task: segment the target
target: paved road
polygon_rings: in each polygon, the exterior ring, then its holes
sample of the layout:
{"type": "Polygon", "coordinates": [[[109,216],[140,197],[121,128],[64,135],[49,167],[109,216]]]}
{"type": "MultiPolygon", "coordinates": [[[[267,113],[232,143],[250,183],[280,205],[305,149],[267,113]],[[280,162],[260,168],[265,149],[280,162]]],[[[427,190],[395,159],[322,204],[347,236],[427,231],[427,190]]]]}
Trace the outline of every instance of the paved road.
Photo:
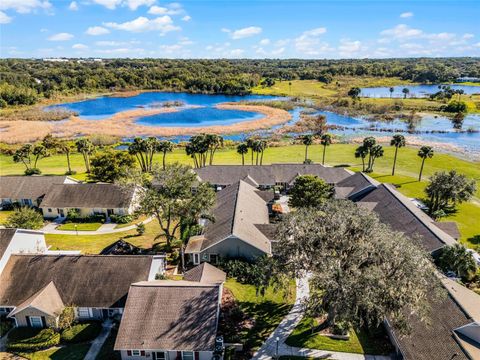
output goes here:
{"type": "Polygon", "coordinates": [[[291,347],[285,343],[286,339],[302,319],[304,314],[304,302],[309,296],[308,276],[304,276],[296,280],[296,300],[291,310],[252,358],[254,360],[268,360],[278,356],[285,356],[283,355],[308,357],[320,359],[345,360],[391,360],[390,356],[377,356],[338,352],[322,350],[291,347]]]}

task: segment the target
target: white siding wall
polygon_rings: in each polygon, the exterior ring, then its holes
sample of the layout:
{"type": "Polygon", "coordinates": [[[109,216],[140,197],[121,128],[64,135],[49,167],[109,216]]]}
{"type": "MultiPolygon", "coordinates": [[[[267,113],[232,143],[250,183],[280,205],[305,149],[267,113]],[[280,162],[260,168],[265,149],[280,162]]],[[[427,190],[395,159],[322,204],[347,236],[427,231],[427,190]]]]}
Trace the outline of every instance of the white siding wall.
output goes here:
{"type": "MultiPolygon", "coordinates": [[[[153,353],[155,350],[144,350],[146,355],[142,356],[128,356],[126,350],[122,350],[121,352],[120,350],[122,360],[130,360],[149,359],[153,359],[153,353]]],[[[199,360],[211,360],[213,356],[213,352],[211,351],[200,351],[199,354],[199,360]]],[[[166,351],[167,353],[167,359],[165,360],[176,360],[177,358],[177,351],[156,350],[157,351],[166,351]]],[[[132,349],[135,350],[141,350],[139,349],[132,349]]]]}

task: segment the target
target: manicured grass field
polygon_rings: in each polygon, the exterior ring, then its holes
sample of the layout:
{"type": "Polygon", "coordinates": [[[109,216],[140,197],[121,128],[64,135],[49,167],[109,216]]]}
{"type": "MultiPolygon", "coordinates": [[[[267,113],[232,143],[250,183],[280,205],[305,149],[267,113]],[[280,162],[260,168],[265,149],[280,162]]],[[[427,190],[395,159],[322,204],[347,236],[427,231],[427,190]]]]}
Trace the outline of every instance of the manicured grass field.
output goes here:
{"type": "MultiPolygon", "coordinates": [[[[424,197],[423,190],[430,176],[437,171],[456,169],[460,173],[464,174],[477,181],[477,190],[476,197],[470,202],[459,206],[457,214],[448,217],[442,220],[452,220],[458,223],[462,235],[461,241],[471,247],[480,247],[480,227],[477,220],[480,216],[480,163],[463,160],[451,155],[436,152],[434,157],[426,161],[424,171],[423,182],[417,181],[421,160],[417,155],[418,149],[413,147],[401,148],[398,154],[396,176],[390,177],[393,158],[394,148],[386,145],[384,157],[377,159],[373,175],[378,181],[393,183],[399,187],[399,191],[410,197],[424,197]]],[[[361,171],[361,161],[353,156],[357,145],[338,143],[327,148],[326,159],[326,164],[333,166],[343,165],[354,171],[361,171]]],[[[304,158],[304,146],[300,145],[285,146],[266,148],[264,156],[264,164],[283,162],[288,163],[301,163],[304,158]]],[[[62,174],[65,169],[65,157],[56,155],[40,161],[39,165],[44,174],[62,174]]],[[[226,148],[217,151],[214,164],[241,164],[241,158],[234,149],[226,148]]],[[[0,155],[0,175],[23,174],[23,167],[19,164],[13,163],[11,157],[0,155]]],[[[192,165],[191,159],[186,156],[184,149],[179,148],[172,153],[167,155],[167,161],[172,163],[176,161],[192,165]]],[[[322,146],[314,145],[309,148],[309,157],[316,163],[321,162],[322,152],[322,146]]],[[[80,173],[75,177],[84,177],[83,170],[83,160],[79,154],[74,154],[71,161],[80,173]]],[[[82,250],[95,251],[101,246],[84,247],[93,240],[89,240],[81,243],[82,250]]],[[[97,238],[103,244],[113,239],[110,235],[102,241],[103,234],[97,238]]],[[[161,158],[157,153],[155,161],[160,162],[161,158]]],[[[72,242],[66,242],[62,244],[72,246],[72,242]]],[[[246,159],[247,165],[249,157],[247,155],[246,159]]],[[[135,232],[131,231],[127,236],[135,232]]],[[[117,233],[117,239],[121,236],[117,233]]],[[[152,239],[146,242],[152,243],[152,239]]]]}
{"type": "Polygon", "coordinates": [[[67,223],[61,225],[57,227],[57,230],[74,231],[76,230],[81,231],[95,231],[99,229],[102,225],[101,223],[67,223]]]}
{"type": "Polygon", "coordinates": [[[345,340],[333,339],[326,336],[322,336],[315,332],[312,333],[312,321],[314,326],[318,325],[316,321],[310,318],[304,318],[291,334],[286,341],[287,345],[298,347],[343,352],[376,355],[383,355],[391,353],[393,349],[386,334],[382,331],[376,331],[371,334],[364,330],[360,330],[350,331],[350,340],[345,340]]]}
{"type": "Polygon", "coordinates": [[[241,310],[251,318],[255,319],[255,325],[250,329],[238,334],[240,342],[244,343],[246,349],[254,350],[258,348],[269,335],[278,325],[283,318],[290,310],[295,298],[295,285],[292,281],[291,288],[285,298],[285,291],[277,291],[272,288],[268,288],[264,296],[258,295],[254,286],[241,284],[233,279],[228,279],[224,286],[230,290],[237,301],[241,310]]]}
{"type": "Polygon", "coordinates": [[[152,221],[146,225],[146,232],[141,236],[137,236],[136,230],[131,230],[123,232],[97,235],[71,235],[49,234],[45,235],[47,245],[51,246],[51,250],[79,250],[84,254],[98,254],[104,249],[116,241],[122,239],[144,249],[149,249],[155,244],[164,243],[164,237],[157,237],[161,232],[157,221],[152,221]]]}
{"type": "Polygon", "coordinates": [[[17,354],[25,358],[31,360],[47,360],[51,359],[60,360],[83,360],[88,351],[90,347],[89,343],[85,344],[74,344],[66,346],[58,347],[54,347],[46,350],[34,352],[25,353],[21,353],[17,354]]]}

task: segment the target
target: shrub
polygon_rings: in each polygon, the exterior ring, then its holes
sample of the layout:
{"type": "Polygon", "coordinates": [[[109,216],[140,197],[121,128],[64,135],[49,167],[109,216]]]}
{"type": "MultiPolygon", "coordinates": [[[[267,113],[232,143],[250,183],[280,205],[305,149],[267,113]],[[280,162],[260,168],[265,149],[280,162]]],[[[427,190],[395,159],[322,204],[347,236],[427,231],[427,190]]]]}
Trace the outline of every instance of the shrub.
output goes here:
{"type": "Polygon", "coordinates": [[[8,217],[6,222],[6,226],[10,228],[15,228],[30,229],[34,230],[42,228],[44,223],[42,214],[40,214],[36,209],[26,207],[22,207],[17,209],[8,217]]]}
{"type": "Polygon", "coordinates": [[[75,175],[77,172],[74,170],[70,171],[66,171],[65,174],[65,175],[69,176],[67,175],[75,175]]]}
{"type": "Polygon", "coordinates": [[[140,236],[144,234],[146,230],[146,228],[144,224],[142,223],[140,223],[136,225],[136,230],[138,235],[140,236]]]}
{"type": "Polygon", "coordinates": [[[442,106],[441,110],[442,109],[445,112],[459,113],[463,113],[467,111],[467,105],[466,103],[462,101],[452,100],[446,106],[442,106]]]}
{"type": "Polygon", "coordinates": [[[103,214],[96,214],[88,216],[83,217],[78,209],[70,209],[67,213],[66,223],[72,223],[70,222],[81,223],[104,223],[106,219],[105,215],[103,214]]]}
{"type": "Polygon", "coordinates": [[[61,334],[61,341],[64,343],[80,343],[90,341],[96,338],[102,330],[102,325],[98,322],[90,322],[86,323],[79,323],[75,325],[68,329],[65,329],[61,334]]]}
{"type": "Polygon", "coordinates": [[[111,221],[118,224],[126,224],[132,221],[133,221],[133,216],[129,215],[121,215],[111,214],[110,217],[111,221]]]}
{"type": "Polygon", "coordinates": [[[75,317],[75,312],[73,307],[71,306],[67,306],[69,307],[65,307],[59,317],[59,321],[58,324],[59,328],[63,330],[71,328],[73,323],[74,323],[75,317]]]}
{"type": "MultiPolygon", "coordinates": [[[[9,337],[9,341],[7,345],[8,350],[17,352],[26,351],[36,351],[49,348],[58,345],[60,342],[60,334],[56,332],[52,329],[42,329],[34,336],[25,338],[21,340],[16,341],[9,337]]],[[[18,328],[18,332],[24,332],[29,330],[23,328],[18,328]]]]}
{"type": "Polygon", "coordinates": [[[41,170],[37,168],[28,168],[30,169],[26,169],[24,172],[25,175],[29,176],[33,175],[37,175],[41,174],[41,170]]]}

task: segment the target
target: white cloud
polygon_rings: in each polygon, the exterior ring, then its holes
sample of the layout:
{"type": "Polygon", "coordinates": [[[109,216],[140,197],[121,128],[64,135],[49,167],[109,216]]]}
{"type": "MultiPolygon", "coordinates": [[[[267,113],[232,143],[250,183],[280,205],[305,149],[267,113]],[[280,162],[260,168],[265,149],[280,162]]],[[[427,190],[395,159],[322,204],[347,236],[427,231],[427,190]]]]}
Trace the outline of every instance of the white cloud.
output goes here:
{"type": "Polygon", "coordinates": [[[191,20],[191,16],[187,15],[186,15],[180,20],[187,22],[191,20]]]}
{"type": "Polygon", "coordinates": [[[108,22],[103,24],[110,28],[120,30],[132,32],[136,32],[159,31],[162,35],[168,32],[180,30],[181,28],[174,25],[172,20],[170,16],[166,15],[164,16],[151,19],[142,16],[133,20],[122,23],[108,22]]]}
{"type": "Polygon", "coordinates": [[[423,36],[424,34],[422,30],[412,28],[407,25],[403,24],[399,24],[393,28],[384,30],[380,33],[382,36],[397,39],[403,39],[419,37],[423,36]]]}
{"type": "MultiPolygon", "coordinates": [[[[151,7],[148,11],[149,14],[158,15],[176,15],[180,14],[184,11],[183,10],[180,4],[176,3],[171,3],[173,4],[168,4],[166,7],[160,6],[155,5],[151,7]]],[[[184,17],[189,19],[187,20],[183,20],[186,21],[190,20],[190,19],[189,15],[184,17]]]]}
{"type": "Polygon", "coordinates": [[[222,31],[227,32],[229,32],[232,39],[240,39],[249,37],[257,35],[261,33],[262,32],[262,28],[257,26],[252,26],[248,27],[231,31],[227,29],[222,29],[222,31]]]}
{"type": "Polygon", "coordinates": [[[355,56],[358,52],[365,50],[360,41],[352,41],[348,39],[340,39],[340,44],[338,48],[339,52],[339,55],[346,57],[351,57],[355,56]]]}
{"type": "Polygon", "coordinates": [[[468,33],[466,33],[461,37],[466,40],[471,39],[475,37],[474,34],[468,33]]]}
{"type": "Polygon", "coordinates": [[[71,49],[82,50],[88,49],[88,46],[84,44],[78,43],[79,44],[75,44],[71,47],[73,48],[71,49]]]}
{"type": "Polygon", "coordinates": [[[414,16],[413,12],[405,12],[401,14],[400,13],[400,18],[410,18],[414,16]]]}
{"type": "Polygon", "coordinates": [[[275,56],[280,55],[283,53],[284,53],[285,49],[286,48],[282,47],[274,50],[272,50],[271,54],[275,56]]]}
{"type": "Polygon", "coordinates": [[[97,41],[96,40],[95,45],[103,47],[106,46],[112,46],[110,47],[118,46],[122,46],[126,44],[126,43],[115,41],[97,41]]]}
{"type": "Polygon", "coordinates": [[[88,28],[85,33],[89,35],[94,36],[104,35],[110,33],[110,32],[111,31],[106,28],[99,26],[94,26],[88,28]]]}
{"type": "Polygon", "coordinates": [[[141,48],[115,48],[113,49],[98,49],[94,52],[100,53],[98,54],[115,55],[124,55],[129,54],[134,56],[135,57],[141,57],[142,55],[145,51],[145,49],[141,48]]]}
{"type": "Polygon", "coordinates": [[[0,12],[0,24],[6,24],[11,22],[12,18],[8,16],[8,15],[1,11],[0,12]]]}
{"type": "Polygon", "coordinates": [[[69,33],[64,32],[62,33],[58,33],[53,35],[48,38],[49,41],[67,41],[73,38],[74,37],[73,35],[69,33]]]}
{"type": "Polygon", "coordinates": [[[136,10],[138,7],[143,6],[151,6],[154,2],[155,4],[155,0],[126,0],[125,3],[131,10],[136,10]]]}
{"type": "Polygon", "coordinates": [[[472,46],[480,48],[480,42],[477,43],[472,46]]]}
{"type": "Polygon", "coordinates": [[[76,1],[72,1],[69,6],[69,10],[73,11],[77,11],[79,9],[78,5],[76,1]]]}
{"type": "Polygon", "coordinates": [[[103,6],[111,10],[115,9],[118,6],[122,3],[122,0],[91,0],[95,3],[103,6]]]}
{"type": "Polygon", "coordinates": [[[327,30],[323,27],[319,27],[304,32],[298,37],[294,39],[295,49],[299,52],[305,55],[318,55],[327,52],[331,49],[328,43],[320,41],[321,35],[325,34],[327,30]]]}
{"type": "Polygon", "coordinates": [[[244,50],[242,49],[236,48],[238,49],[232,49],[229,53],[230,56],[233,57],[239,57],[243,55],[244,54],[244,50]]]}
{"type": "Polygon", "coordinates": [[[269,40],[271,39],[266,38],[264,39],[263,39],[258,43],[261,45],[266,46],[264,45],[269,45],[271,41],[269,40]]]}
{"type": "Polygon", "coordinates": [[[38,8],[46,10],[52,7],[51,3],[47,0],[0,0],[0,10],[7,10],[12,9],[19,13],[29,13],[34,9],[38,8]]]}

